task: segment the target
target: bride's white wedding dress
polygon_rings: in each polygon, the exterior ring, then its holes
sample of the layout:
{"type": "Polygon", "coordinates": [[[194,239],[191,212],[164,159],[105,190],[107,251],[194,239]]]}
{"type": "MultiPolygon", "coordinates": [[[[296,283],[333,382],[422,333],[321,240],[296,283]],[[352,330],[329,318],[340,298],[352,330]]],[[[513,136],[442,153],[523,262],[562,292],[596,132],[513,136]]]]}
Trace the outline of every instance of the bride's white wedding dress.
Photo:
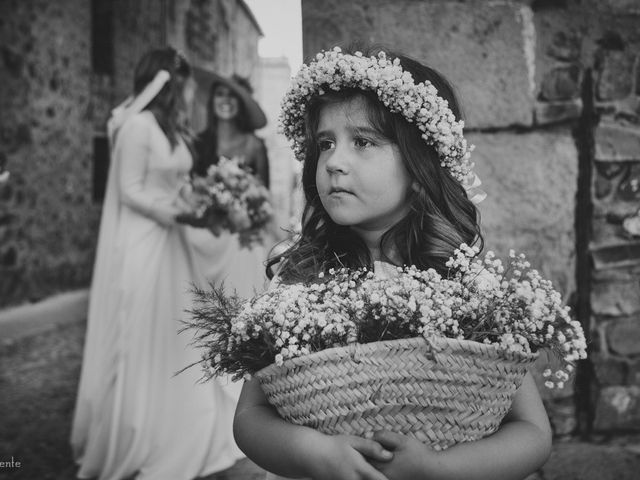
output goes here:
{"type": "Polygon", "coordinates": [[[173,151],[151,112],[143,111],[126,121],[118,134],[108,181],[92,284],[84,356],[71,439],[75,458],[79,465],[78,477],[120,480],[135,474],[137,480],[188,480],[228,468],[243,456],[233,440],[232,423],[238,386],[232,386],[231,393],[217,381],[199,382],[202,372],[198,365],[176,375],[178,371],[200,359],[200,352],[189,345],[192,335],[188,332],[178,333],[191,301],[189,290],[192,283],[204,285],[204,276],[195,265],[193,249],[186,238],[187,227],[163,224],[161,213],[177,199],[182,180],[191,168],[191,154],[181,141],[173,151]]]}

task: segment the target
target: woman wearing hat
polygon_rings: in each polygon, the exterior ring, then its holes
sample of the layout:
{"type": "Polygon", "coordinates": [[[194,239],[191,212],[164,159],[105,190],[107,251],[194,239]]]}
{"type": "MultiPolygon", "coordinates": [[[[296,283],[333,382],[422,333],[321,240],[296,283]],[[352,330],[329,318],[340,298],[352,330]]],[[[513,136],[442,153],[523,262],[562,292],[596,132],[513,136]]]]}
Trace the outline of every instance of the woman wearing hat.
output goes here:
{"type": "MultiPolygon", "coordinates": [[[[209,166],[218,162],[219,156],[240,158],[244,165],[269,188],[269,165],[264,141],[255,135],[254,131],[266,125],[266,118],[264,112],[253,97],[249,81],[237,75],[226,77],[214,75],[207,105],[207,125],[203,131],[198,134],[194,143],[195,158],[193,172],[197,175],[205,175],[209,166]]],[[[196,260],[210,282],[217,283],[224,281],[226,285],[241,295],[249,297],[264,288],[266,280],[264,265],[266,258],[266,251],[263,247],[241,248],[236,235],[223,230],[216,231],[215,235],[204,229],[190,229],[190,239],[198,256],[196,260]]]]}
{"type": "Polygon", "coordinates": [[[195,174],[205,175],[208,167],[216,162],[220,156],[242,158],[244,162],[265,185],[269,187],[269,171],[268,160],[264,141],[255,135],[254,131],[266,125],[266,118],[264,112],[252,96],[249,81],[235,74],[230,78],[214,75],[214,81],[210,88],[210,94],[207,107],[207,126],[198,136],[195,142],[196,154],[195,174]]]}

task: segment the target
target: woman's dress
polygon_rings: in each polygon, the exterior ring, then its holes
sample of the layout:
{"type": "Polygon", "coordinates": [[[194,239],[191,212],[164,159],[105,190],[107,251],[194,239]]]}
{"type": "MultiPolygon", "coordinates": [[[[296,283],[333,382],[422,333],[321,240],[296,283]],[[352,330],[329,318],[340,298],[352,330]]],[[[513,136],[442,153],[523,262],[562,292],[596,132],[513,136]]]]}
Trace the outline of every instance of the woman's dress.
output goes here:
{"type": "MultiPolygon", "coordinates": [[[[236,291],[240,296],[248,298],[265,290],[267,283],[265,267],[269,237],[266,233],[263,245],[258,244],[247,247],[241,245],[237,234],[232,234],[225,230],[217,236],[205,229],[189,228],[188,237],[196,256],[196,262],[205,275],[207,281],[217,285],[223,282],[227,289],[236,291]]],[[[227,158],[239,157],[250,168],[255,170],[255,163],[257,155],[263,155],[266,163],[266,155],[263,142],[253,134],[246,134],[243,140],[232,148],[220,153],[227,158]]]]}
{"type": "Polygon", "coordinates": [[[173,150],[151,112],[143,111],[127,120],[118,133],[108,180],[91,291],[84,356],[71,438],[74,455],[79,466],[78,477],[120,480],[136,473],[136,480],[187,480],[228,468],[243,456],[233,440],[232,427],[235,399],[217,381],[201,382],[202,372],[198,365],[177,374],[175,373],[200,359],[200,353],[190,346],[191,334],[179,332],[191,301],[189,290],[192,283],[203,285],[203,277],[196,267],[193,252],[185,237],[186,227],[162,223],[177,198],[183,180],[191,168],[192,158],[182,141],[173,150]]]}

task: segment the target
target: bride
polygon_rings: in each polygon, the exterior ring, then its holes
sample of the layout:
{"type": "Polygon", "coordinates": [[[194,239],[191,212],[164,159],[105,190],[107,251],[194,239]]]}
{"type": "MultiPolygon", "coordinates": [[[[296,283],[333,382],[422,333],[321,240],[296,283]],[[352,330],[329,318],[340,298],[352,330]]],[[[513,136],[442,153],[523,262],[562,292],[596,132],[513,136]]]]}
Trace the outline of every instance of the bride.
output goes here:
{"type": "Polygon", "coordinates": [[[71,437],[75,460],[79,465],[78,477],[118,480],[135,475],[136,480],[188,480],[228,468],[243,456],[233,441],[231,425],[236,399],[217,382],[198,383],[203,373],[196,367],[176,375],[178,371],[200,359],[200,353],[189,345],[191,339],[186,333],[180,334],[181,322],[190,303],[190,284],[205,284],[186,236],[190,228],[178,223],[175,218],[190,211],[180,200],[179,191],[184,178],[192,167],[192,157],[181,136],[178,119],[193,90],[188,63],[172,47],[150,51],[140,61],[135,71],[134,97],[115,110],[109,125],[113,152],[101,224],[91,291],[84,356],[71,437]]]}

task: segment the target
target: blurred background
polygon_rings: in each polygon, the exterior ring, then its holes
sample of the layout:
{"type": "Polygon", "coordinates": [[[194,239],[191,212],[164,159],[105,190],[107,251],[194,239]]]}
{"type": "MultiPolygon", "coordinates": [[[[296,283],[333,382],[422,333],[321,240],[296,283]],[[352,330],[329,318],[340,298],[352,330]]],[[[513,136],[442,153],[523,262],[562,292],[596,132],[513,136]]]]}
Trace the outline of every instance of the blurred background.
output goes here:
{"type": "Polygon", "coordinates": [[[0,423],[0,461],[16,458],[45,465],[27,476],[24,468],[10,471],[25,478],[73,478],[67,438],[80,360],[84,318],[109,160],[106,121],[110,112],[131,90],[133,67],[142,53],[154,46],[171,45],[181,50],[195,68],[198,90],[191,120],[195,130],[203,126],[205,98],[212,72],[248,76],[270,122],[257,133],[267,142],[278,225],[286,228],[301,210],[301,197],[295,187],[298,168],[276,123],[280,99],[301,62],[323,49],[357,40],[383,45],[417,58],[443,72],[456,88],[465,111],[467,136],[476,147],[473,156],[488,197],[480,206],[487,247],[503,256],[511,248],[527,253],[533,265],[554,282],[586,331],[591,357],[579,367],[575,383],[544,398],[560,449],[566,448],[560,459],[570,471],[572,445],[579,444],[583,473],[572,476],[547,472],[544,478],[632,478],[640,450],[640,0],[6,0],[0,2],[0,167],[11,174],[0,186],[0,375],[2,419],[0,423]],[[588,476],[605,467],[606,476],[588,476]]]}

